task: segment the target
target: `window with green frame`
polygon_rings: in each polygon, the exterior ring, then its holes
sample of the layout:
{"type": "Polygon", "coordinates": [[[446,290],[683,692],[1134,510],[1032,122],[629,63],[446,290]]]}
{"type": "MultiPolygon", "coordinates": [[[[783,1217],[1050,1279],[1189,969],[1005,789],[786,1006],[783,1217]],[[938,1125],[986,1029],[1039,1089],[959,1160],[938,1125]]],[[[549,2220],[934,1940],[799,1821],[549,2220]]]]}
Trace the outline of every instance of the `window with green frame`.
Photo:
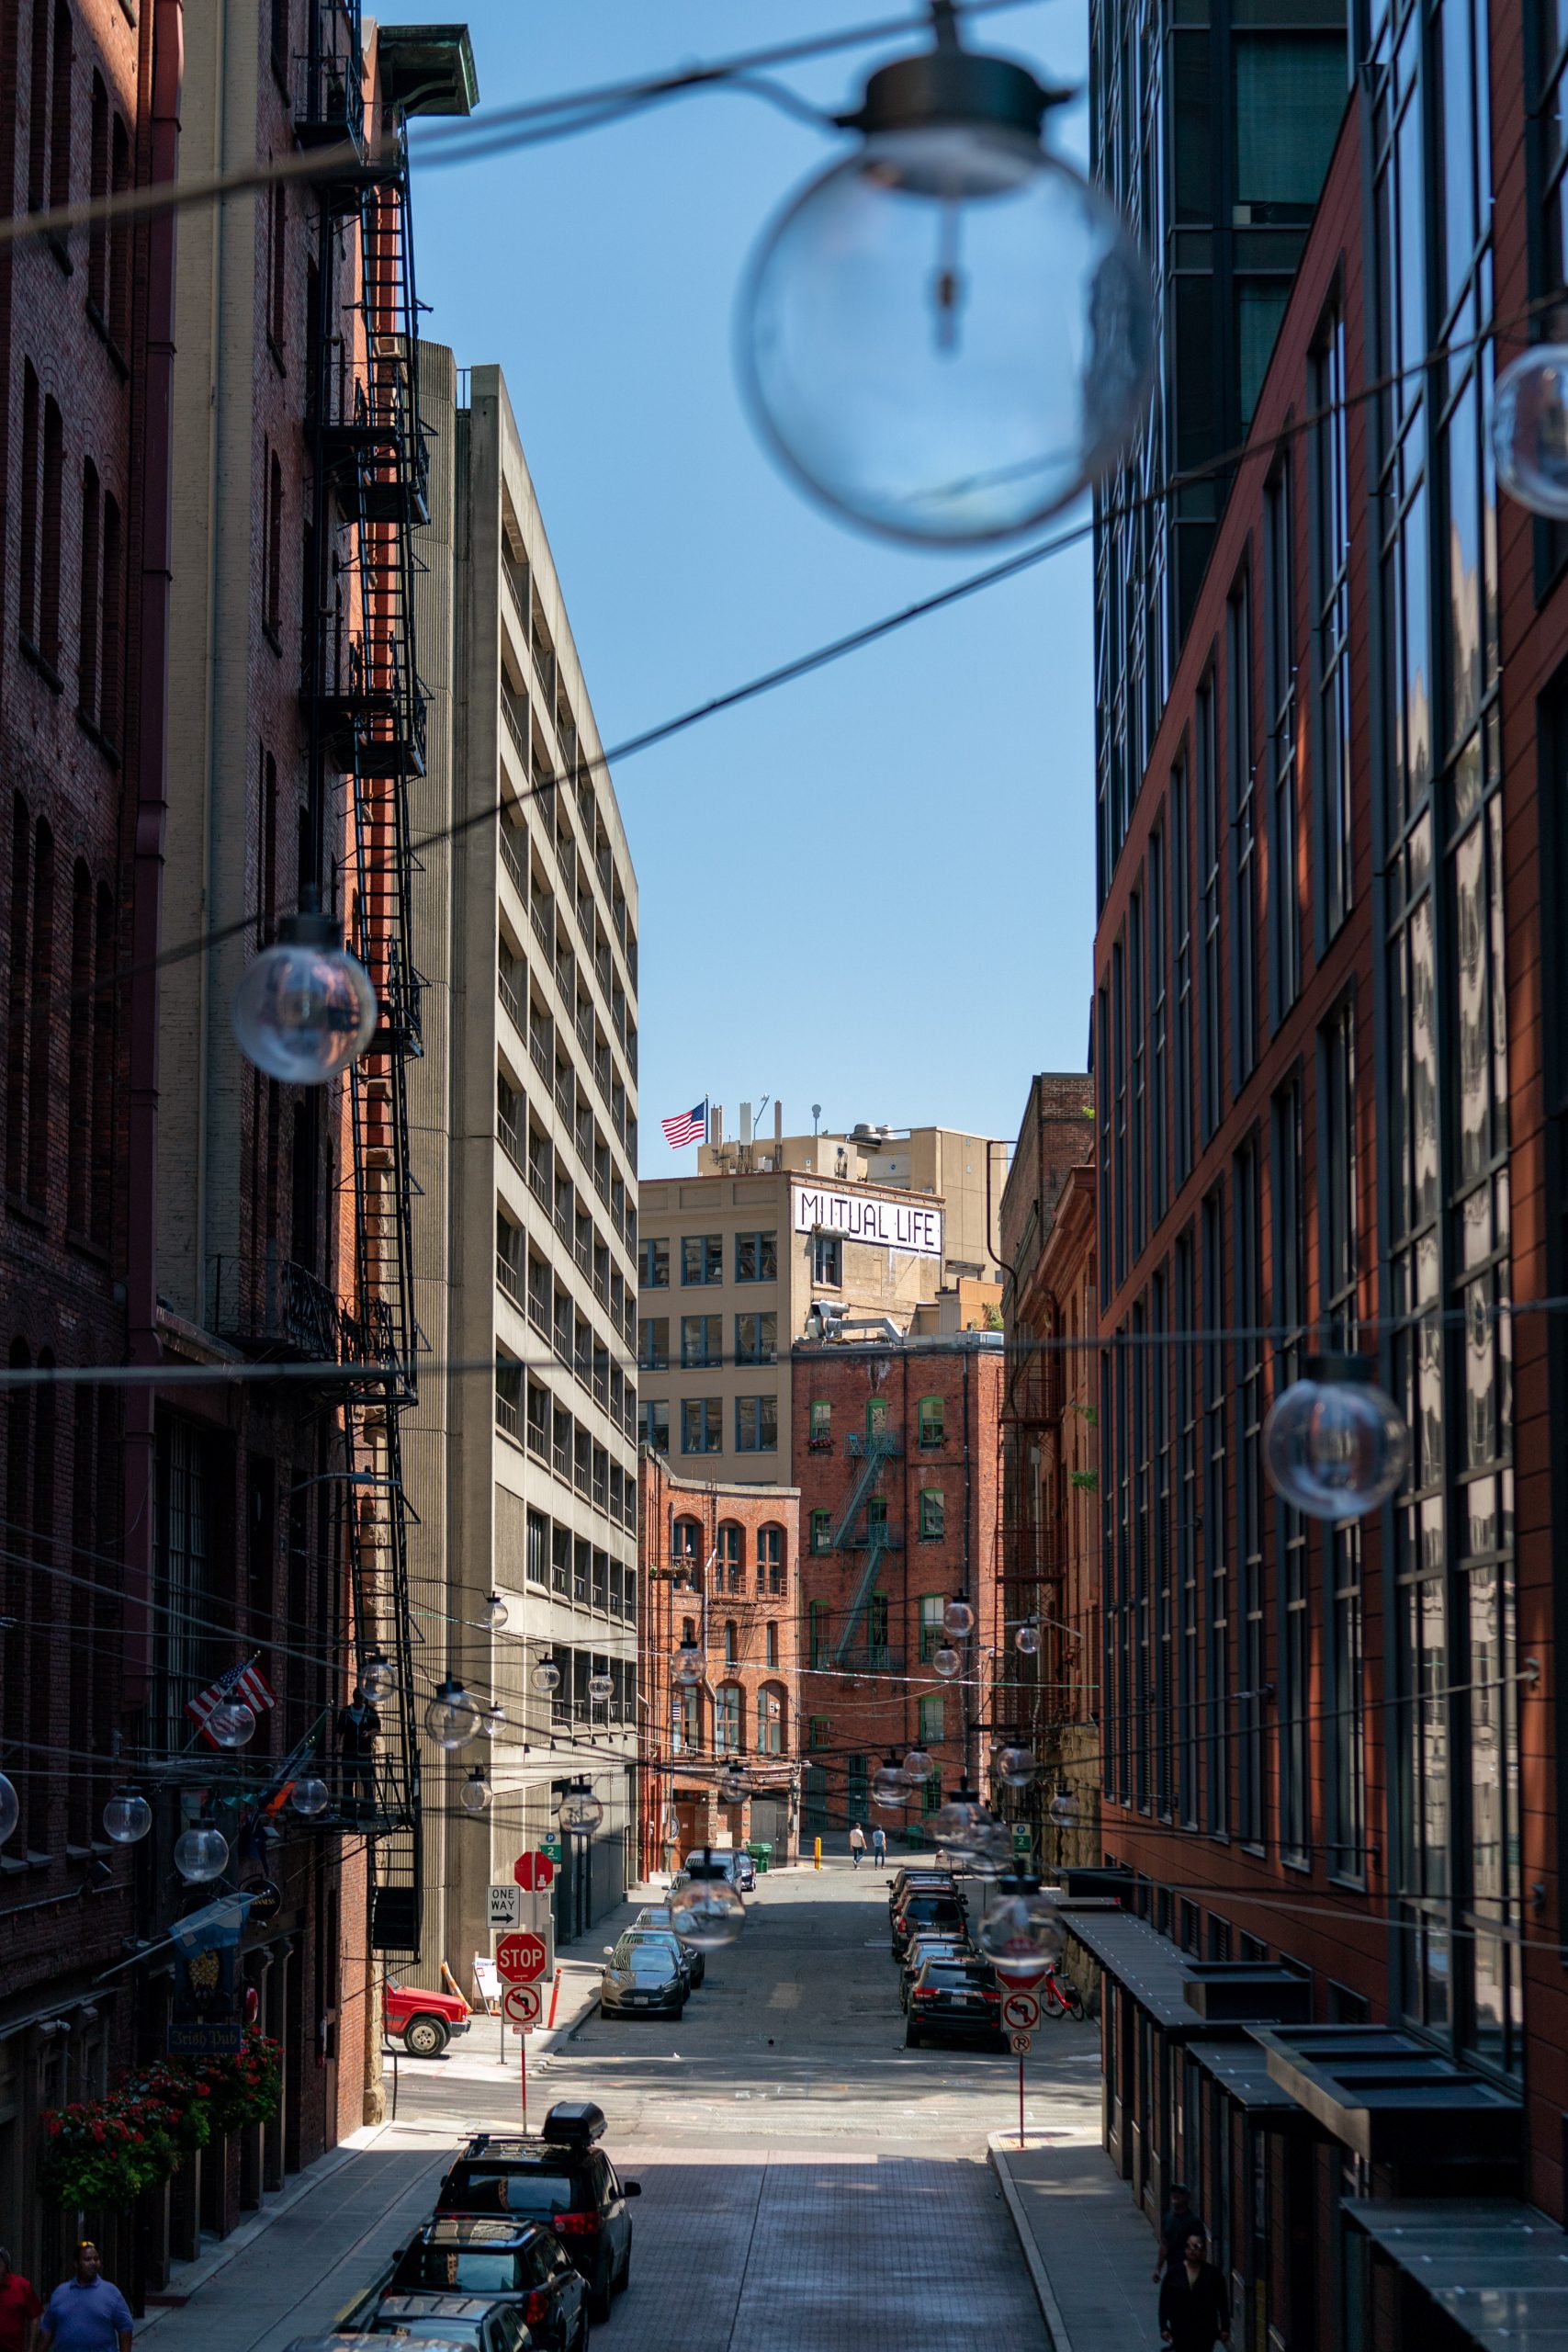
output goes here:
{"type": "Polygon", "coordinates": [[[825,1747],[829,1745],[830,1727],[829,1718],[812,1717],[809,1720],[808,1748],[817,1749],[825,1747]]]}
{"type": "Polygon", "coordinates": [[[830,1550],[831,1515],[828,1510],[814,1510],[811,1514],[810,1528],[810,1548],[814,1554],[823,1554],[830,1550]]]}
{"type": "Polygon", "coordinates": [[[878,1591],[871,1595],[867,1603],[866,1625],[868,1645],[874,1648],[882,1648],[887,1645],[889,1620],[889,1602],[887,1594],[878,1591]]]}
{"type": "Polygon", "coordinates": [[[887,1498],[874,1494],[867,1500],[867,1538],[886,1544],[887,1526],[887,1498]]]}
{"type": "Polygon", "coordinates": [[[919,1746],[929,1748],[931,1745],[941,1743],[944,1737],[944,1694],[937,1693],[923,1698],[919,1702],[918,1719],[919,1746]]]}
{"type": "Polygon", "coordinates": [[[943,1801],[941,1778],[939,1774],[931,1774],[921,1786],[921,1811],[923,1815],[929,1816],[940,1809],[943,1801]]]}
{"type": "Polygon", "coordinates": [[[815,1668],[826,1664],[828,1656],[828,1610],[826,1602],[813,1600],[808,1608],[808,1633],[810,1663],[815,1668]]]}
{"type": "Polygon", "coordinates": [[[863,1820],[867,1809],[869,1779],[867,1760],[865,1755],[850,1755],[845,1758],[847,1808],[850,1821],[863,1820]]]}
{"type": "Polygon", "coordinates": [[[943,1492],[940,1489],[922,1489],[919,1498],[919,1534],[921,1541],[942,1541],[945,1532],[945,1508],[943,1492]]]}
{"type": "Polygon", "coordinates": [[[919,1600],[919,1660],[928,1664],[937,1649],[942,1646],[945,1640],[944,1615],[947,1597],[940,1593],[922,1595],[919,1600]]]}
{"type": "Polygon", "coordinates": [[[813,1399],[809,1405],[808,1417],[808,1447],[813,1450],[825,1450],[831,1444],[831,1403],[825,1399],[813,1399]]]}
{"type": "Polygon", "coordinates": [[[918,1443],[922,1450],[938,1450],[944,1442],[944,1399],[938,1396],[919,1398],[918,1405],[918,1443]]]}

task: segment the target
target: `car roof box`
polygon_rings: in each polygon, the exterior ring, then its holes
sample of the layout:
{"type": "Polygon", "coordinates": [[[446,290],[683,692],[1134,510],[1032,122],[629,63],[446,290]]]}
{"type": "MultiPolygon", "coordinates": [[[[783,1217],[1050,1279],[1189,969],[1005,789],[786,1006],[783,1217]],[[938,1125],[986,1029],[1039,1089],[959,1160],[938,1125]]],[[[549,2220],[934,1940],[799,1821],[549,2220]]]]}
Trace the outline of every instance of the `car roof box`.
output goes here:
{"type": "Polygon", "coordinates": [[[606,2120],[601,2107],[591,2101],[561,2101],[552,2106],[544,2119],[543,2136],[547,2142],[591,2143],[601,2138],[606,2128],[606,2120]]]}

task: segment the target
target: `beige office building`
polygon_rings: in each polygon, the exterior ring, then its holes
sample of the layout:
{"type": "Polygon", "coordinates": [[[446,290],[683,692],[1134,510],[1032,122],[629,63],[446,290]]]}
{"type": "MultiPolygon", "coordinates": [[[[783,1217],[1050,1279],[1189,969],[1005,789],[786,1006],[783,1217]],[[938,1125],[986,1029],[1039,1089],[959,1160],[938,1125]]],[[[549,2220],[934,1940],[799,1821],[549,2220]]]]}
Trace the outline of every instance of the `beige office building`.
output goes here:
{"type": "Polygon", "coordinates": [[[644,1182],[640,1193],[637,1368],[640,1435],[685,1472],[726,1482],[764,1482],[790,1477],[790,1352],[814,1306],[849,1339],[1000,1328],[1000,1272],[987,1233],[1007,1176],[1007,1146],[954,1130],[857,1127],[847,1135],[784,1136],[777,1110],[772,1136],[753,1133],[750,1106],[741,1105],[739,1136],[726,1138],[723,1110],[713,1110],[696,1176],[644,1182]]]}
{"type": "Polygon", "coordinates": [[[592,1839],[566,1845],[556,1908],[563,1937],[616,1902],[635,1868],[637,1457],[635,1391],[626,1368],[636,1329],[637,909],[636,877],[506,388],[497,368],[457,371],[450,353],[423,345],[424,398],[433,449],[421,642],[431,714],[428,773],[416,787],[415,835],[458,825],[455,837],[422,850],[414,944],[425,979],[424,1056],[412,1080],[419,1314],[431,1361],[404,1446],[421,1523],[411,1541],[411,1575],[432,1662],[505,1708],[498,1736],[454,1757],[425,1751],[427,1964],[444,1956],[468,1988],[474,1952],[490,1953],[486,1883],[510,1880],[516,1853],[551,1833],[565,1783],[586,1772],[604,1812],[592,1839]],[[495,1794],[489,1813],[469,1820],[458,1802],[474,1763],[487,1766],[495,1794]],[[534,1689],[533,1671],[547,1657],[559,1669],[554,1695],[534,1689]],[[493,1589],[508,1615],[492,1635],[484,1612],[493,1589]]]}

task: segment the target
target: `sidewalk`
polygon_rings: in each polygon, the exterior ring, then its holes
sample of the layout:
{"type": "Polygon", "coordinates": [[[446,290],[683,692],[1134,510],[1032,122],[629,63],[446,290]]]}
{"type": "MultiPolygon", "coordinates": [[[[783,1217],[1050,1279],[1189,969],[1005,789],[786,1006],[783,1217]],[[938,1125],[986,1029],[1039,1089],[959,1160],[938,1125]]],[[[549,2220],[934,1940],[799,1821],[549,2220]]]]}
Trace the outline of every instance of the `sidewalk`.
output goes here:
{"type": "Polygon", "coordinates": [[[1021,2151],[1016,2133],[991,2135],[990,2153],[1042,2309],[1053,2352],[1158,2352],[1157,2292],[1151,2278],[1157,2241],[1099,2143],[1073,2134],[1028,2134],[1021,2151]]]}
{"type": "MultiPolygon", "coordinates": [[[[198,2259],[175,2268],[164,2295],[137,2324],[137,2341],[154,2335],[158,2352],[245,2352],[269,2335],[285,2343],[294,2335],[327,2329],[429,2214],[437,2181],[455,2146],[476,2124],[477,2117],[456,2110],[430,2113],[428,2099],[409,2100],[411,2075],[426,2093],[436,2080],[436,2069],[400,2055],[385,2058],[388,2120],[355,2132],[271,2195],[225,2239],[206,2241],[198,2259]],[[395,2084],[403,2113],[392,2113],[395,2084]]],[[[554,2026],[543,2025],[526,2036],[530,2069],[565,2043],[597,2007],[604,1947],[661,1887],[637,1890],[557,1957],[560,1983],[554,2026]]],[[[439,2066],[439,2085],[452,2086],[464,2110],[503,2109],[518,2086],[518,2037],[508,2030],[502,2064],[500,2021],[476,2014],[468,2033],[457,2039],[439,2066]]]]}

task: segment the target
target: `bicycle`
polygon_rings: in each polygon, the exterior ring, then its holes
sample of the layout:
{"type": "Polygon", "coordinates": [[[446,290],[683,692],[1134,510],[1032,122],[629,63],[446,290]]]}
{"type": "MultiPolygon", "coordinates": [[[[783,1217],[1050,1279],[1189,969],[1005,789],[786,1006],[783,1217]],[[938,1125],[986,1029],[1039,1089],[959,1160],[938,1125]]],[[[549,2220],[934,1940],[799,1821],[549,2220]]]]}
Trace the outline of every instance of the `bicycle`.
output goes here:
{"type": "Polygon", "coordinates": [[[1054,1968],[1047,1967],[1037,1989],[1042,2016],[1069,2017],[1081,2021],[1087,2014],[1081,1996],[1069,1980],[1057,1975],[1054,1968]]]}

